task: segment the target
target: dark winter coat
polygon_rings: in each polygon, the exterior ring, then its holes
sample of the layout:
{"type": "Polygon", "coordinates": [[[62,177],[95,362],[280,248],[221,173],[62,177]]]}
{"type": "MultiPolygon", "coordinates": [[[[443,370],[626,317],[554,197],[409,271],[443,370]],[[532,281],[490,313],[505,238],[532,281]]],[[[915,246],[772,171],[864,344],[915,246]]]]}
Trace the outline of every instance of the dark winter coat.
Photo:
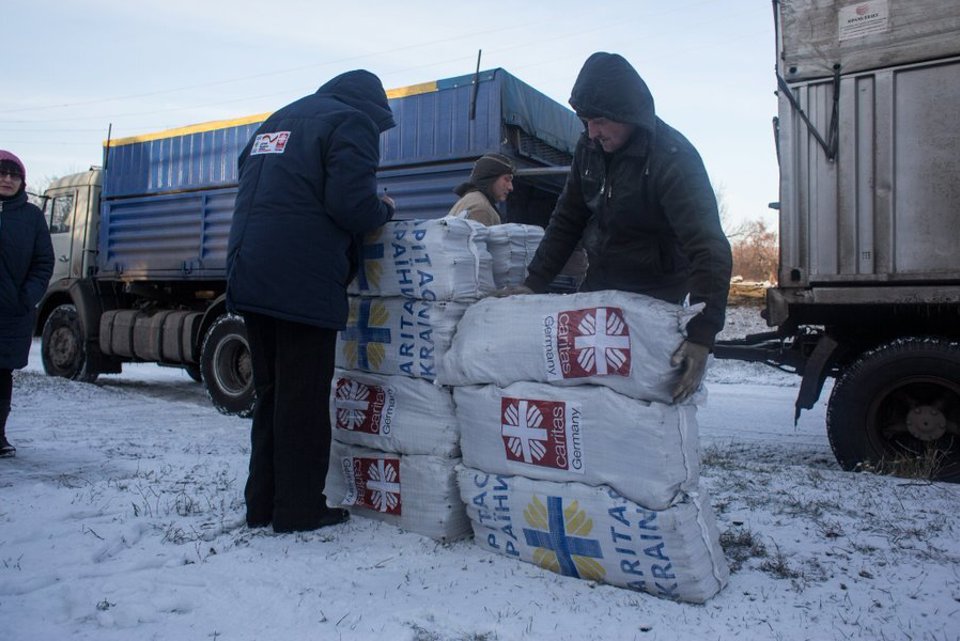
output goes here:
{"type": "Polygon", "coordinates": [[[706,309],[688,324],[688,339],[710,347],[723,326],[732,260],[730,247],[720,225],[716,200],[700,156],[689,141],[655,116],[653,97],[638,74],[621,56],[599,52],[588,59],[574,85],[570,103],[582,118],[601,117],[638,126],[630,140],[613,154],[607,154],[584,133],[577,145],[569,175],[540,246],[530,266],[526,285],[535,291],[543,291],[562,267],[581,237],[590,263],[581,290],[613,289],[636,292],[679,304],[689,292],[692,303],[706,302],[706,309]]]}
{"type": "Polygon", "coordinates": [[[18,369],[26,366],[36,317],[36,306],[42,298],[53,272],[54,254],[47,224],[40,209],[28,202],[26,192],[22,191],[8,200],[0,200],[0,369],[18,369]]]}
{"type": "Polygon", "coordinates": [[[384,89],[376,75],[360,70],[345,73],[324,84],[318,91],[276,111],[259,128],[239,158],[239,187],[229,239],[227,305],[233,311],[250,312],[331,329],[343,329],[347,315],[346,287],[357,269],[358,239],[391,219],[394,211],[377,195],[376,170],[379,163],[379,134],[395,125],[384,89]]]}

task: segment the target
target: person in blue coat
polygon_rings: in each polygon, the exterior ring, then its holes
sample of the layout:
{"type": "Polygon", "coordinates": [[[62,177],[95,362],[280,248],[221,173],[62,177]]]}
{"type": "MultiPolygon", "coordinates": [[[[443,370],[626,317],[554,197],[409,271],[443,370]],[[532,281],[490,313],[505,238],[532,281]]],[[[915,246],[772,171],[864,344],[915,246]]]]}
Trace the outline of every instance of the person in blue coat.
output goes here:
{"type": "Polygon", "coordinates": [[[27,363],[36,317],[36,306],[43,296],[53,272],[54,256],[49,230],[40,209],[27,201],[25,165],[10,151],[0,150],[0,457],[13,457],[17,451],[6,437],[6,422],[11,409],[12,389],[12,370],[23,368],[27,363]]]}
{"type": "Polygon", "coordinates": [[[245,490],[247,526],[256,527],[271,525],[276,532],[307,531],[348,520],[348,511],[327,506],[324,491],[330,456],[331,427],[328,402],[334,369],[337,332],[345,327],[348,310],[346,289],[357,270],[361,237],[392,219],[396,204],[388,196],[378,196],[376,180],[380,134],[396,125],[380,78],[362,69],[341,74],[322,85],[316,93],[297,100],[272,114],[257,130],[239,157],[239,186],[229,239],[227,265],[227,308],[243,317],[248,337],[257,400],[253,415],[249,472],[245,490]]]}

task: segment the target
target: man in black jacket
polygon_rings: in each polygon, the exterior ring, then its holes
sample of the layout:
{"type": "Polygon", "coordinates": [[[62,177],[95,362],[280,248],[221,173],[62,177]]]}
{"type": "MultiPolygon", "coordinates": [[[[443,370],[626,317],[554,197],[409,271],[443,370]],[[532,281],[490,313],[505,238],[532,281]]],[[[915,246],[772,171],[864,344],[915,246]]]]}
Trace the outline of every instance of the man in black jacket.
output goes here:
{"type": "Polygon", "coordinates": [[[275,532],[306,531],[348,520],[347,510],[327,507],[324,489],[329,464],[331,433],[329,397],[334,368],[337,331],[344,328],[348,312],[346,287],[357,271],[357,244],[362,236],[392,219],[395,206],[391,198],[377,196],[376,171],[379,161],[379,135],[395,125],[383,86],[376,76],[362,69],[341,74],[323,85],[318,91],[276,111],[258,129],[239,158],[239,187],[229,241],[227,307],[243,316],[248,336],[257,401],[253,418],[249,474],[245,489],[247,525],[255,528],[272,524],[275,532]]]}
{"type": "Polygon", "coordinates": [[[700,386],[708,355],[723,324],[732,263],[730,246],[721,228],[716,199],[699,154],[683,136],[656,117],[653,98],[640,76],[623,57],[601,51],[588,57],[574,85],[570,103],[587,127],[575,150],[571,170],[542,242],[528,270],[525,289],[543,292],[581,239],[590,264],[581,291],[612,289],[640,293],[679,304],[689,295],[691,303],[705,303],[705,308],[687,326],[687,337],[674,355],[672,363],[682,371],[673,395],[681,403],[700,386]]]}

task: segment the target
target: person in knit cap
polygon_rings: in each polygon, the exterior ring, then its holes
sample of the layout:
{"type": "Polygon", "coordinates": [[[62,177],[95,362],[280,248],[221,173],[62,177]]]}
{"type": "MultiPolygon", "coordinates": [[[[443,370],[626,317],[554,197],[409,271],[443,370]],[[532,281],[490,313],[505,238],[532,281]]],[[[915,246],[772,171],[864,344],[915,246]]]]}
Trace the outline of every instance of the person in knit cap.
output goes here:
{"type": "Polygon", "coordinates": [[[497,207],[497,203],[504,202],[513,189],[513,176],[515,168],[510,158],[498,153],[489,153],[476,160],[468,181],[457,186],[454,191],[460,198],[451,209],[448,215],[476,221],[488,226],[501,224],[501,220],[497,207]]]}
{"type": "Polygon", "coordinates": [[[8,151],[0,150],[0,457],[15,456],[16,450],[6,437],[6,423],[11,409],[12,389],[12,370],[26,367],[36,318],[36,307],[45,292],[54,269],[54,255],[49,231],[41,210],[29,202],[26,192],[26,174],[24,165],[17,156],[8,151]]]}

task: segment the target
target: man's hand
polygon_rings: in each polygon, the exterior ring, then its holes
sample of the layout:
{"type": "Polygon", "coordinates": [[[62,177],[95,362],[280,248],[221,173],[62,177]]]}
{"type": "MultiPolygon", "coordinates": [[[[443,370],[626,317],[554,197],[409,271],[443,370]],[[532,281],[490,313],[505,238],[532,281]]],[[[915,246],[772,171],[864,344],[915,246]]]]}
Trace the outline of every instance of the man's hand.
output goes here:
{"type": "Polygon", "coordinates": [[[499,298],[517,295],[527,295],[535,293],[528,287],[522,284],[520,285],[509,286],[501,288],[490,293],[491,297],[499,298]]]}
{"type": "Polygon", "coordinates": [[[681,368],[680,379],[673,391],[674,402],[679,403],[683,402],[698,389],[704,376],[707,359],[710,350],[706,346],[684,340],[671,358],[671,365],[681,368]]]}

